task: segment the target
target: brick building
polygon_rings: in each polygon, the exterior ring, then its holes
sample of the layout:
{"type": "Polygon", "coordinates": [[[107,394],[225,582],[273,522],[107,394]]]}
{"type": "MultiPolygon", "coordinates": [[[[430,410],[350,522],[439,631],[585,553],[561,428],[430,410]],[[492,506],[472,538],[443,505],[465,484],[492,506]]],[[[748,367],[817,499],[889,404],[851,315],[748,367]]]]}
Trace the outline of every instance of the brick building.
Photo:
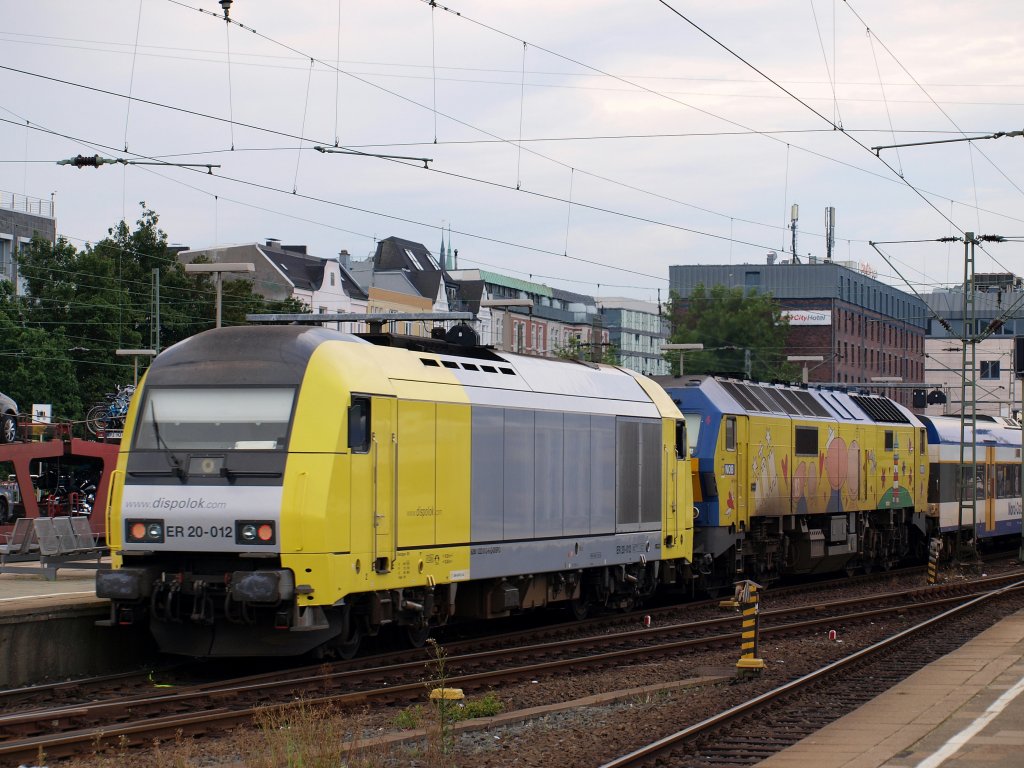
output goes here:
{"type": "Polygon", "coordinates": [[[841,386],[859,386],[883,393],[908,406],[912,403],[912,385],[924,382],[924,342],[929,314],[927,305],[917,297],[885,284],[862,272],[839,263],[817,261],[803,264],[779,263],[670,267],[670,289],[684,301],[698,284],[709,288],[718,285],[771,294],[789,319],[791,325],[785,356],[821,357],[823,361],[808,363],[808,381],[841,386]],[[884,383],[871,380],[880,378],[900,380],[884,383]]]}

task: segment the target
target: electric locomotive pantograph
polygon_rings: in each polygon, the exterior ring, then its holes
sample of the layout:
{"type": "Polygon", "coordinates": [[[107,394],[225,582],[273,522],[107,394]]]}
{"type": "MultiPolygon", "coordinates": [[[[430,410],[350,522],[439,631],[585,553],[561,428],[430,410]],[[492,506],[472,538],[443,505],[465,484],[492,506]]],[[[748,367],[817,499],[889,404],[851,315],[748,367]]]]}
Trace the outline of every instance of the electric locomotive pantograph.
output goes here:
{"type": "Polygon", "coordinates": [[[362,338],[313,326],[255,326],[211,330],[179,343],[156,357],[131,405],[114,481],[107,529],[115,567],[97,577],[97,595],[111,599],[111,625],[146,622],[163,651],[196,656],[293,655],[311,651],[349,656],[364,639],[389,626],[401,628],[414,643],[422,643],[429,628],[459,617],[487,618],[552,604],[571,607],[578,616],[592,606],[628,607],[661,586],[692,586],[693,503],[685,420],[662,389],[638,374],[614,367],[504,354],[474,345],[469,327],[456,328],[444,339],[362,338]]]}
{"type": "Polygon", "coordinates": [[[765,585],[784,575],[892,567],[907,555],[924,553],[931,528],[926,501],[928,448],[924,425],[908,410],[886,398],[867,394],[700,376],[662,380],[668,392],[684,414],[694,462],[694,499],[698,511],[693,558],[703,586],[712,593],[730,587],[736,579],[749,577],[765,585]]]}

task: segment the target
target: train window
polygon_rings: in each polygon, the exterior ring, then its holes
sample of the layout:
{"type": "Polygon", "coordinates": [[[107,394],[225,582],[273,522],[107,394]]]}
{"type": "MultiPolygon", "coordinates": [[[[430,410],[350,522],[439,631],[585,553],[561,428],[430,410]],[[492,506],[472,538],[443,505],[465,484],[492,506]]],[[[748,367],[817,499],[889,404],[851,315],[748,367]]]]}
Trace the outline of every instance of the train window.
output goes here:
{"type": "Polygon", "coordinates": [[[441,367],[437,360],[424,358],[421,358],[422,364],[429,367],[441,367]]]}
{"type": "Polygon", "coordinates": [[[884,450],[890,452],[894,450],[894,432],[891,430],[885,430],[885,445],[884,450]]]}
{"type": "Polygon", "coordinates": [[[479,370],[477,365],[470,363],[462,363],[462,367],[466,370],[477,371],[479,370]]]}
{"type": "Polygon", "coordinates": [[[818,429],[815,427],[799,427],[794,428],[794,447],[796,455],[809,456],[818,456],[818,429]]]}
{"type": "Polygon", "coordinates": [[[370,399],[366,397],[353,397],[352,402],[348,409],[348,447],[355,453],[368,453],[371,441],[370,399]]]}
{"type": "Polygon", "coordinates": [[[926,435],[926,431],[923,427],[919,431],[919,453],[923,455],[926,453],[927,441],[926,435]]]}
{"type": "Polygon", "coordinates": [[[281,451],[286,448],[295,394],[294,388],[276,387],[206,387],[154,388],[150,387],[141,408],[134,436],[135,448],[142,450],[250,450],[281,451]]]}
{"type": "Polygon", "coordinates": [[[736,451],[736,417],[730,416],[725,419],[725,449],[731,451],[736,451]]]}
{"type": "Polygon", "coordinates": [[[443,359],[442,363],[446,368],[453,369],[458,369],[459,367],[458,363],[454,361],[444,360],[443,359]]]}
{"type": "Polygon", "coordinates": [[[696,453],[702,422],[701,413],[683,413],[686,424],[686,435],[689,445],[689,455],[692,456],[696,453]]]}
{"type": "Polygon", "coordinates": [[[503,368],[500,368],[501,373],[507,375],[515,375],[515,373],[513,369],[509,368],[501,367],[503,368]]]}
{"type": "Polygon", "coordinates": [[[676,422],[675,429],[675,446],[677,458],[685,458],[687,454],[686,422],[681,420],[676,422]]]}
{"type": "Polygon", "coordinates": [[[482,365],[481,368],[484,372],[493,373],[497,373],[497,369],[493,366],[487,365],[482,365]]]}

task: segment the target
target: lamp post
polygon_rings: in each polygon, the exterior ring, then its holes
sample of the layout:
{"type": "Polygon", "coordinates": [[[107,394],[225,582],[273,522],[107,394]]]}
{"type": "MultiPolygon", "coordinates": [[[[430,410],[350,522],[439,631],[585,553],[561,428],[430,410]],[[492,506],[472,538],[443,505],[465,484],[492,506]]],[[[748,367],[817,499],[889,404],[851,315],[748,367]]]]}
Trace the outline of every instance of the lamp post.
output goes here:
{"type": "Polygon", "coordinates": [[[133,368],[134,374],[133,381],[133,385],[137,387],[138,381],[138,359],[140,356],[147,357],[152,357],[156,355],[155,349],[116,349],[114,353],[118,356],[131,356],[133,359],[133,368]]]}
{"type": "Polygon", "coordinates": [[[222,291],[222,273],[250,273],[255,272],[255,265],[250,262],[231,262],[229,263],[193,263],[185,265],[185,272],[194,274],[198,273],[202,274],[213,273],[216,290],[216,328],[221,327],[222,291]]]}
{"type": "Polygon", "coordinates": [[[821,363],[824,362],[824,357],[820,355],[794,355],[785,357],[787,362],[803,362],[802,373],[802,383],[807,384],[809,380],[809,372],[808,363],[813,362],[821,363]]]}
{"type": "Polygon", "coordinates": [[[483,299],[480,303],[480,307],[495,308],[504,308],[504,318],[501,343],[503,351],[513,351],[511,342],[512,338],[511,333],[511,328],[509,322],[509,307],[529,307],[532,315],[533,300],[529,299],[483,299]]]}
{"type": "Polygon", "coordinates": [[[685,351],[700,351],[704,349],[703,343],[691,343],[671,344],[662,344],[661,349],[665,351],[679,351],[679,357],[678,376],[682,378],[684,369],[683,360],[685,351]]]}

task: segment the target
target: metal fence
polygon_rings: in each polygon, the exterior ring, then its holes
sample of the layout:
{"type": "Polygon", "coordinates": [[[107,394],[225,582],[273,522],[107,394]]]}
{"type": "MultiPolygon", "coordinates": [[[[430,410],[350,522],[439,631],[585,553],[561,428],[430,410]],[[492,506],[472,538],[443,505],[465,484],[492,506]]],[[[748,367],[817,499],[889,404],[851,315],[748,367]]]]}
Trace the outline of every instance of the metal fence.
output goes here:
{"type": "Polygon", "coordinates": [[[53,201],[35,198],[11,192],[0,191],[0,208],[53,219],[53,201]]]}

